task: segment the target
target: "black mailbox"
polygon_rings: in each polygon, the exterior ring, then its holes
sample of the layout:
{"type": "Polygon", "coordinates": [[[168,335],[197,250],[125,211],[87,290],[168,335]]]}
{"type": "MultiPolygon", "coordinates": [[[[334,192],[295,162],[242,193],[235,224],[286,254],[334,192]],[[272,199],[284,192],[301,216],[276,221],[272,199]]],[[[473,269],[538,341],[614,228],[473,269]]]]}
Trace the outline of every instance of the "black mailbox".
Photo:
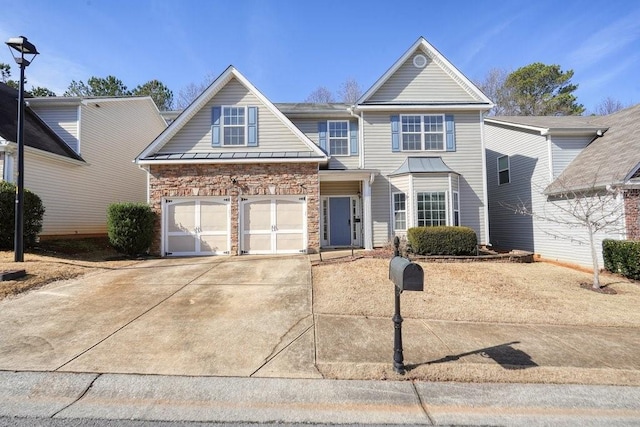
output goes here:
{"type": "Polygon", "coordinates": [[[400,291],[423,291],[424,287],[424,273],[421,266],[412,262],[405,258],[396,255],[390,262],[389,271],[389,278],[400,291]]]}

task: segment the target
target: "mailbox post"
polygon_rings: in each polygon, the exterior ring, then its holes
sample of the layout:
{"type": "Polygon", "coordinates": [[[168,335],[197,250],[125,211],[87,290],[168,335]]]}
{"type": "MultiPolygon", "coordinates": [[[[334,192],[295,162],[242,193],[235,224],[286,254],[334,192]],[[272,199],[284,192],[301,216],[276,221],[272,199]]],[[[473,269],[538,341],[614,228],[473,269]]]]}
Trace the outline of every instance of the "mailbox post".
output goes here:
{"type": "Polygon", "coordinates": [[[389,271],[389,279],[395,284],[395,308],[394,315],[392,319],[394,323],[394,351],[393,362],[394,370],[400,374],[405,374],[405,367],[403,361],[402,334],[401,325],[403,320],[400,311],[400,296],[403,290],[412,291],[423,291],[424,285],[424,273],[421,266],[411,262],[407,259],[400,256],[399,251],[399,239],[396,235],[394,239],[394,256],[390,262],[389,271]]]}

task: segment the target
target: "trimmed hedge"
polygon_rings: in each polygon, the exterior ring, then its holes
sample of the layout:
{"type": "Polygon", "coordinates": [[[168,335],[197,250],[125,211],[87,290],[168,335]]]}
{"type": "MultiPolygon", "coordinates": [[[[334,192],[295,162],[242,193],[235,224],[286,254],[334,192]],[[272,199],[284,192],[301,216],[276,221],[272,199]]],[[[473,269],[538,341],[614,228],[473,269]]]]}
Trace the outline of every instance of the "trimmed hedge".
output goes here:
{"type": "Polygon", "coordinates": [[[604,266],[608,271],[621,274],[626,277],[636,280],[640,280],[640,241],[633,241],[625,240],[621,241],[609,239],[605,239],[602,244],[603,246],[603,252],[604,266]]]}
{"type": "MultiPolygon", "coordinates": [[[[0,181],[0,249],[10,249],[14,248],[16,185],[5,181],[0,181]]],[[[24,192],[23,213],[24,222],[23,235],[23,240],[25,247],[33,246],[36,242],[37,237],[42,229],[42,222],[45,209],[39,196],[25,188],[24,192]]]]}
{"type": "Polygon", "coordinates": [[[475,231],[469,227],[453,226],[437,226],[435,227],[413,227],[408,230],[407,237],[413,253],[420,255],[449,255],[454,256],[477,255],[477,237],[475,231]]]}
{"type": "Polygon", "coordinates": [[[119,252],[132,257],[142,254],[147,252],[153,240],[155,215],[148,204],[140,203],[130,203],[114,203],[109,206],[107,212],[107,220],[108,236],[110,244],[119,252]]]}

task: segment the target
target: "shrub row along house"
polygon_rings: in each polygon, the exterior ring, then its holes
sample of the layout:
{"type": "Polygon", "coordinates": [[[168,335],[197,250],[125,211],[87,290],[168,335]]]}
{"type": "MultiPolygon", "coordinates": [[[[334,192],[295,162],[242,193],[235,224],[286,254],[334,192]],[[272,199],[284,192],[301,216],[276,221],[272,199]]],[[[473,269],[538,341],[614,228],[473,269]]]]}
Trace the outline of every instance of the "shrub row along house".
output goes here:
{"type": "MultiPolygon", "coordinates": [[[[38,98],[29,100],[27,134],[26,185],[42,197],[47,210],[43,234],[87,234],[104,232],[106,205],[116,201],[148,201],[158,215],[152,252],[165,256],[312,253],[324,248],[356,246],[369,249],[386,245],[394,235],[404,236],[414,226],[461,225],[474,229],[480,243],[534,251],[548,257],[589,266],[588,246],[552,235],[554,229],[536,217],[518,215],[506,206],[526,202],[529,209],[539,213],[568,189],[557,184],[571,182],[574,190],[597,182],[593,190],[624,186],[626,224],[609,237],[638,237],[638,190],[635,184],[640,159],[633,149],[640,107],[605,117],[484,117],[493,103],[425,39],[420,38],[353,104],[273,103],[233,66],[228,67],[187,109],[172,116],[168,127],[149,98],[38,98]]],[[[15,95],[3,86],[0,156],[4,179],[12,180],[15,126],[15,95]]]]}

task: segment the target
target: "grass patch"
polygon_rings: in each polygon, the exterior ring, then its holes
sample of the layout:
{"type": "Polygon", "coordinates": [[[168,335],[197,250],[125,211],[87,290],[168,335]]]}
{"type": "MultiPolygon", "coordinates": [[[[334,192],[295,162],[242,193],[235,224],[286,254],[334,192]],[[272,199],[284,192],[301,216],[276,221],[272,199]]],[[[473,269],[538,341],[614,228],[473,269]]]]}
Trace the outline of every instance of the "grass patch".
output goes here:
{"type": "Polygon", "coordinates": [[[93,238],[67,239],[54,239],[41,241],[36,247],[28,249],[24,256],[24,262],[20,263],[14,262],[14,251],[0,251],[0,271],[5,271],[19,269],[25,269],[28,275],[20,279],[0,282],[0,299],[18,294],[60,280],[72,279],[94,271],[99,271],[104,269],[121,267],[133,264],[138,261],[124,259],[110,246],[106,237],[97,237],[93,238]]]}

